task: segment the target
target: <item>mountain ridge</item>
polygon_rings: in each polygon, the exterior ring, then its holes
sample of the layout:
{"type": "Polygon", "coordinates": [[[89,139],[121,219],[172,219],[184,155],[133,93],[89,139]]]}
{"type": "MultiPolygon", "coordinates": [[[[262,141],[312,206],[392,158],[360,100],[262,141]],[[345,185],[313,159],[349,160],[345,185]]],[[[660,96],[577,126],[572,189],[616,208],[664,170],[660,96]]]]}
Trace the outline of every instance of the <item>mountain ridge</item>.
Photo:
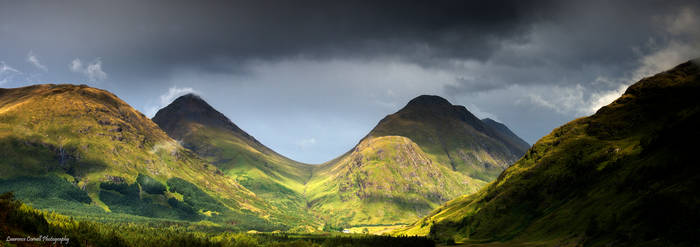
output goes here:
{"type": "MultiPolygon", "coordinates": [[[[180,140],[188,134],[187,125],[193,123],[212,128],[222,128],[232,133],[238,138],[250,145],[257,151],[263,154],[270,155],[309,169],[311,165],[296,161],[282,155],[262,144],[255,138],[240,128],[228,118],[210,105],[199,96],[195,94],[189,93],[175,99],[171,104],[159,110],[152,119],[157,124],[172,138],[180,140]]],[[[187,144],[187,142],[182,143],[187,144]]]]}
{"type": "Polygon", "coordinates": [[[188,93],[177,98],[169,105],[159,110],[152,119],[155,123],[164,123],[164,125],[158,125],[167,133],[172,133],[176,136],[182,136],[174,131],[178,131],[177,126],[173,126],[176,121],[164,119],[165,116],[181,118],[191,120],[195,120],[202,124],[224,128],[229,130],[239,135],[247,141],[255,145],[263,150],[272,152],[273,151],[263,145],[256,139],[240,128],[227,117],[216,110],[199,96],[192,93],[188,93]]]}
{"type": "Polygon", "coordinates": [[[304,188],[311,176],[312,165],[297,162],[282,155],[267,147],[233,123],[230,119],[212,107],[199,96],[192,94],[187,94],[177,98],[169,105],[159,110],[153,118],[154,122],[160,126],[172,138],[178,140],[186,147],[221,169],[226,176],[234,179],[279,209],[278,214],[281,221],[290,226],[298,225],[316,227],[321,224],[314,221],[305,208],[304,188]]]}
{"type": "Polygon", "coordinates": [[[498,131],[507,138],[513,140],[511,141],[517,143],[514,145],[525,146],[530,146],[530,144],[525,141],[518,136],[514,133],[504,124],[496,121],[490,118],[485,118],[480,120],[487,125],[498,131]]]}

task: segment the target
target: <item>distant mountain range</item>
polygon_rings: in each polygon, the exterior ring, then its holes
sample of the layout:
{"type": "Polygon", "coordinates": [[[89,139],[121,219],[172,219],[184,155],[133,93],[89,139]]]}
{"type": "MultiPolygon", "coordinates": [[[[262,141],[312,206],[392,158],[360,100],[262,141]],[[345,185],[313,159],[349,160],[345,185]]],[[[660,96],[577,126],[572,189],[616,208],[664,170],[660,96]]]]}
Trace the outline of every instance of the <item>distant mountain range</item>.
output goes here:
{"type": "Polygon", "coordinates": [[[699,168],[693,143],[700,138],[700,68],[696,59],[633,84],[619,99],[588,117],[580,118],[559,127],[530,147],[504,125],[490,119],[479,120],[462,106],[455,106],[439,96],[419,96],[395,113],[385,117],[355,147],[337,158],[319,165],[298,163],[267,148],[198,96],[186,94],[159,111],[152,121],[108,91],[85,86],[48,84],[0,90],[0,193],[13,190],[17,198],[35,207],[83,218],[105,221],[189,223],[191,227],[213,227],[218,229],[305,232],[341,229],[345,227],[411,224],[393,233],[400,235],[425,235],[442,242],[451,243],[533,246],[695,246],[700,229],[699,168]]]}
{"type": "Polygon", "coordinates": [[[303,164],[287,158],[266,147],[196,95],[184,95],[159,111],[151,121],[109,92],[85,86],[63,85],[37,85],[0,91],[0,141],[2,158],[0,165],[6,172],[0,175],[0,191],[13,190],[20,199],[40,208],[52,209],[68,214],[131,219],[142,217],[167,220],[210,221],[223,226],[244,229],[314,231],[324,226],[339,227],[345,226],[410,223],[448,200],[463,194],[475,192],[521,156],[529,146],[504,126],[491,120],[480,121],[462,106],[455,106],[438,96],[419,96],[396,113],[385,117],[352,151],[321,165],[303,164]],[[45,186],[55,187],[55,191],[40,191],[45,186]]]}
{"type": "Polygon", "coordinates": [[[700,232],[700,197],[698,191],[700,187],[700,168],[698,164],[696,140],[700,139],[700,73],[699,60],[684,63],[670,70],[642,80],[629,87],[623,95],[611,104],[600,109],[592,116],[574,120],[554,130],[534,144],[520,160],[506,170],[493,182],[476,193],[452,200],[396,234],[427,235],[444,242],[482,243],[487,242],[500,242],[504,245],[527,246],[697,246],[700,232]]]}
{"type": "Polygon", "coordinates": [[[381,121],[375,129],[352,150],[340,157],[319,166],[299,163],[278,154],[260,143],[196,95],[189,94],[180,97],[157,113],[153,120],[173,138],[217,166],[225,173],[272,204],[287,212],[288,220],[306,223],[300,225],[306,228],[328,224],[335,226],[408,223],[435,208],[445,201],[465,193],[472,193],[492,179],[506,167],[526,151],[528,145],[504,128],[493,128],[477,119],[463,107],[455,106],[438,96],[421,96],[411,101],[405,108],[381,121]],[[418,169],[408,174],[406,166],[418,169]],[[414,138],[420,140],[421,144],[413,143],[414,138]]]}

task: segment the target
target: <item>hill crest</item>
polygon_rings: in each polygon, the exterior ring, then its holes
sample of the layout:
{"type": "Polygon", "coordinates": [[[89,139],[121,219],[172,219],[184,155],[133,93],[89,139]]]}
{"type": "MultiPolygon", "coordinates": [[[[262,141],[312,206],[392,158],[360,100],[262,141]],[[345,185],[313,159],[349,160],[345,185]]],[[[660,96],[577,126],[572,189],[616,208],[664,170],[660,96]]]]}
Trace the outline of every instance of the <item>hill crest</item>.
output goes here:
{"type": "Polygon", "coordinates": [[[255,139],[255,138],[244,131],[236,125],[227,117],[218,111],[196,94],[189,93],[175,99],[172,103],[158,111],[152,119],[157,124],[167,133],[172,137],[176,139],[181,138],[183,129],[179,129],[181,121],[185,121],[197,123],[207,126],[221,128],[231,131],[250,142],[260,146],[264,146],[255,139]]]}

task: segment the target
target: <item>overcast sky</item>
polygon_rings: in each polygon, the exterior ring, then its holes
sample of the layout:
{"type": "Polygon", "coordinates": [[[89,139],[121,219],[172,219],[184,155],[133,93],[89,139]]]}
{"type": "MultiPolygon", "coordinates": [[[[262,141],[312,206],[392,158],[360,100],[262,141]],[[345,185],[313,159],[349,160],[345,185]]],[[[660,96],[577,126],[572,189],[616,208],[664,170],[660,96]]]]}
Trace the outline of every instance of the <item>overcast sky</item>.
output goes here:
{"type": "Polygon", "coordinates": [[[576,118],[589,115],[616,98],[633,82],[700,55],[700,9],[698,1],[301,1],[22,1],[0,0],[0,87],[9,88],[41,83],[62,83],[85,84],[111,91],[150,117],[181,94],[195,92],[264,144],[289,157],[307,163],[325,162],[349,150],[386,115],[397,111],[412,98],[422,94],[436,94],[467,108],[480,118],[489,117],[504,123],[529,143],[533,143],[556,127],[576,118]]]}

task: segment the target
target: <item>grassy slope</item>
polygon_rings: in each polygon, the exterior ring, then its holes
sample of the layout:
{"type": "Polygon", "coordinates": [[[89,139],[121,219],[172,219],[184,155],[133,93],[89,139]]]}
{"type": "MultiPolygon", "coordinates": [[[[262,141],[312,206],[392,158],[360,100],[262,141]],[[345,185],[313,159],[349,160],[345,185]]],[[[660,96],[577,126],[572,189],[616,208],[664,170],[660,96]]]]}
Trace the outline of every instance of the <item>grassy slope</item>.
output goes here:
{"type": "Polygon", "coordinates": [[[312,166],[296,162],[276,153],[263,145],[233,124],[230,120],[210,106],[196,95],[186,95],[177,99],[170,105],[159,111],[153,119],[158,124],[172,137],[182,142],[182,144],[221,169],[227,176],[234,179],[270,204],[274,206],[270,211],[274,220],[292,226],[319,228],[321,224],[308,212],[306,200],[303,193],[306,181],[310,178],[312,166]]]}
{"type": "Polygon", "coordinates": [[[522,159],[501,174],[498,179],[474,195],[464,196],[451,201],[397,234],[430,235],[439,239],[472,242],[505,241],[512,244],[553,245],[645,245],[649,246],[694,245],[700,230],[698,208],[700,204],[697,190],[700,179],[692,141],[699,139],[700,109],[697,98],[700,93],[700,70],[697,63],[687,62],[671,70],[643,80],[631,86],[624,95],[592,116],[575,120],[557,129],[537,142],[522,159]]]}
{"type": "Polygon", "coordinates": [[[406,223],[425,214],[446,200],[467,192],[470,188],[474,190],[484,184],[482,181],[472,179],[441,164],[434,162],[435,158],[421,150],[419,146],[407,138],[398,136],[388,136],[363,140],[351,153],[342,157],[335,164],[321,167],[315,171],[314,178],[308,185],[307,192],[311,205],[318,211],[328,223],[336,225],[365,225],[406,223]]]}
{"type": "Polygon", "coordinates": [[[344,155],[317,168],[307,187],[307,194],[310,203],[330,224],[341,225],[401,224],[413,221],[448,200],[460,195],[473,192],[493,179],[506,167],[517,159],[527,148],[523,145],[513,145],[472,115],[463,107],[450,105],[445,99],[434,96],[420,96],[409,103],[405,108],[385,118],[352,150],[344,155]]]}
{"type": "MultiPolygon", "coordinates": [[[[97,207],[109,211],[110,207],[102,199],[120,196],[133,202],[128,208],[143,204],[157,205],[170,210],[178,203],[167,204],[169,199],[188,201],[202,193],[212,196],[221,207],[222,215],[209,218],[225,221],[228,216],[259,222],[266,222],[261,217],[268,217],[262,209],[270,206],[232,179],[226,177],[215,167],[202,160],[170,138],[154,123],[109,92],[84,86],[62,85],[37,85],[14,89],[0,89],[0,157],[1,181],[3,191],[10,187],[18,188],[25,178],[42,180],[35,186],[65,182],[87,193],[90,204],[83,204],[86,208],[97,207]],[[144,174],[165,185],[171,185],[172,178],[179,178],[188,183],[195,185],[199,192],[193,192],[188,196],[168,191],[161,194],[151,194],[143,191],[136,179],[139,174],[144,174]],[[136,194],[122,193],[104,188],[101,184],[112,181],[136,187],[136,194]],[[61,177],[58,182],[53,177],[61,177]]],[[[26,195],[18,194],[20,198],[30,201],[39,198],[36,190],[25,190],[26,195]]],[[[63,203],[53,203],[58,205],[42,205],[48,207],[62,209],[63,203]]],[[[199,208],[189,205],[191,209],[207,212],[207,208],[199,208]]],[[[81,210],[74,210],[68,213],[75,213],[81,210]]]]}

